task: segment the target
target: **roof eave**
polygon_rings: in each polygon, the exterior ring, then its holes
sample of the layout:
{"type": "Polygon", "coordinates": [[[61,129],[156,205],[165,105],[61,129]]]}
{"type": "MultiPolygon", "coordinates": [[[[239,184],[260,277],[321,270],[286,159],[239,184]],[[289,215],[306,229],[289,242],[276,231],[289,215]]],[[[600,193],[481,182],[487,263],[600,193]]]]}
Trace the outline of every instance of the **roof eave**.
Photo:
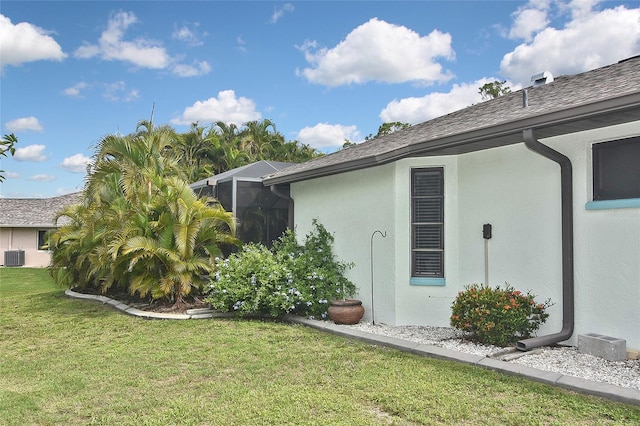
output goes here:
{"type": "Polygon", "coordinates": [[[355,160],[303,171],[282,176],[276,176],[264,180],[265,185],[274,185],[295,182],[347,172],[384,164],[408,157],[423,155],[452,155],[445,152],[449,150],[464,147],[463,152],[470,152],[493,148],[510,144],[503,142],[495,145],[482,143],[494,139],[504,139],[513,136],[513,143],[522,143],[522,131],[529,128],[544,129],[549,129],[545,137],[553,136],[629,122],[635,120],[625,120],[618,122],[607,121],[602,124],[592,123],[593,125],[586,123],[579,129],[572,132],[553,132],[553,127],[586,120],[629,110],[638,110],[639,114],[635,117],[640,117],[640,90],[632,93],[608,99],[529,117],[471,131],[411,144],[401,148],[378,155],[373,155],[355,160]]]}
{"type": "Polygon", "coordinates": [[[50,229],[54,229],[59,227],[60,226],[55,224],[49,223],[36,223],[32,224],[0,224],[0,228],[38,228],[43,229],[45,228],[50,229]]]}

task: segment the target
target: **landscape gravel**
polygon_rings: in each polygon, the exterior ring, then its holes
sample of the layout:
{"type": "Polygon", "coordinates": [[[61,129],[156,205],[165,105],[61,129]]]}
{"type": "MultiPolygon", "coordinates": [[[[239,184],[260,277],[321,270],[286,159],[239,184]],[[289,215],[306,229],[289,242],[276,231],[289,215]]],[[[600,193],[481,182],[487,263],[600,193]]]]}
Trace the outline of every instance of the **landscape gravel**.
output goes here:
{"type": "Polygon", "coordinates": [[[541,370],[549,371],[593,381],[612,384],[617,386],[632,388],[640,390],[640,360],[611,361],[598,357],[578,352],[577,348],[569,346],[556,346],[542,347],[526,352],[517,351],[513,348],[505,348],[489,345],[478,344],[465,339],[465,334],[453,328],[443,327],[415,326],[392,326],[362,322],[355,325],[342,325],[342,327],[350,328],[375,334],[402,339],[417,343],[434,345],[451,350],[500,359],[507,362],[516,363],[541,370]]]}

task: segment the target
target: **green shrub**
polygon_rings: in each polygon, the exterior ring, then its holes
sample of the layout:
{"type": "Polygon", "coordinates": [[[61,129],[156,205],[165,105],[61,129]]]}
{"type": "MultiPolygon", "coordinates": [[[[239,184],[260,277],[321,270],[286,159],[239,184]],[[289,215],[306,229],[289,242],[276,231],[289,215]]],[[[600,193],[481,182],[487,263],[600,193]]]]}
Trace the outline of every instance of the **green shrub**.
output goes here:
{"type": "Polygon", "coordinates": [[[493,288],[483,285],[474,284],[465,287],[465,291],[459,292],[452,306],[451,325],[456,328],[471,333],[473,338],[479,342],[501,346],[512,344],[518,340],[530,337],[545,322],[549,315],[544,310],[552,305],[549,299],[542,303],[536,303],[534,295],[529,292],[525,294],[506,284],[504,289],[499,286],[493,288]]]}
{"type": "Polygon", "coordinates": [[[336,260],[332,250],[334,238],[316,219],[313,223],[314,228],[306,237],[303,245],[299,245],[294,232],[286,231],[271,250],[259,244],[249,244],[227,258],[216,260],[217,271],[209,286],[205,300],[215,309],[227,312],[234,312],[240,315],[268,315],[276,317],[283,314],[290,313],[316,318],[326,318],[329,300],[352,296],[356,286],[343,275],[352,265],[336,260]]]}
{"type": "Polygon", "coordinates": [[[216,265],[217,269],[214,279],[211,283],[206,300],[215,309],[227,312],[235,312],[239,314],[257,314],[278,316],[281,312],[288,312],[296,301],[292,299],[293,294],[283,290],[282,286],[288,271],[284,270],[267,248],[259,244],[246,244],[238,253],[234,253],[226,259],[216,258],[216,265]]]}

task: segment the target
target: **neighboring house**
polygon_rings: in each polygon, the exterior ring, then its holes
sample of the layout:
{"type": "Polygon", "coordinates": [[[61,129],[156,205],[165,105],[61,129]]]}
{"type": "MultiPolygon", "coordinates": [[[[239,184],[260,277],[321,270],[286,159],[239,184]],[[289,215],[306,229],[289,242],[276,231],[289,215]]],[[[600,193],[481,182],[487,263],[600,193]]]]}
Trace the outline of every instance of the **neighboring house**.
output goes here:
{"type": "Polygon", "coordinates": [[[42,247],[45,242],[45,232],[55,228],[64,223],[65,218],[61,218],[60,223],[55,224],[55,214],[66,206],[79,203],[81,192],[50,198],[0,198],[0,254],[1,252],[0,265],[7,266],[47,267],[50,263],[50,252],[42,247]]]}
{"type": "Polygon", "coordinates": [[[262,160],[201,180],[190,185],[193,190],[200,195],[207,195],[216,198],[225,210],[233,213],[234,217],[238,220],[237,235],[243,242],[259,242],[269,246],[277,239],[290,224],[294,214],[290,209],[288,187],[283,189],[286,192],[273,191],[263,185],[263,176],[282,170],[295,164],[291,163],[262,160]]]}
{"type": "Polygon", "coordinates": [[[550,317],[539,333],[540,338],[517,343],[520,350],[561,341],[576,344],[578,334],[595,333],[626,339],[628,349],[640,349],[640,57],[634,57],[615,64],[573,76],[552,77],[547,73],[536,76],[529,87],[272,174],[263,181],[265,185],[289,186],[295,205],[295,226],[300,236],[309,231],[314,217],[335,235],[335,252],[340,259],[356,265],[349,273],[366,308],[365,320],[392,325],[448,326],[452,302],[465,285],[487,281],[492,286],[509,284],[521,291],[531,290],[539,301],[551,298],[550,317]]]}

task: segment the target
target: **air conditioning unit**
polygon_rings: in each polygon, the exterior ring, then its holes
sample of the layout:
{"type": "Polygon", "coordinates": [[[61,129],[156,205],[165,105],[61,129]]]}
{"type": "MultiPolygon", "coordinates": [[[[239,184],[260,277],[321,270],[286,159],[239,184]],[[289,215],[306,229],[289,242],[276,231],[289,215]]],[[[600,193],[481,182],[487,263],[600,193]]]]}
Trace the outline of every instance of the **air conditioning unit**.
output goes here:
{"type": "Polygon", "coordinates": [[[9,250],[4,252],[4,265],[8,267],[23,266],[25,262],[25,254],[24,250],[9,250]]]}

